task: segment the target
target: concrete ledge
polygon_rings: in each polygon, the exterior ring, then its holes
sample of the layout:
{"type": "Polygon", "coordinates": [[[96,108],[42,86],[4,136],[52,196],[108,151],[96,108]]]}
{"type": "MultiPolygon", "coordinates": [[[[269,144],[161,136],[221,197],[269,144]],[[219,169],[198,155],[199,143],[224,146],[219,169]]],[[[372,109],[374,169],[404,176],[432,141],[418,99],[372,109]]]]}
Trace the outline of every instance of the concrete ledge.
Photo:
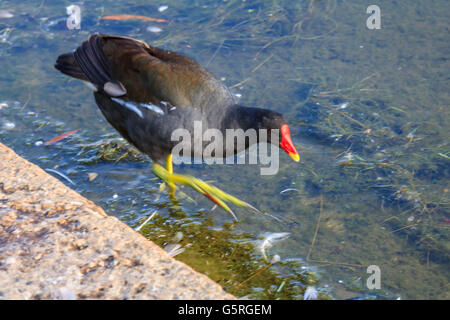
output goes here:
{"type": "Polygon", "coordinates": [[[225,293],[220,286],[204,275],[198,273],[185,264],[175,260],[159,247],[139,234],[117,219],[106,215],[103,210],[33,164],[23,159],[7,147],[0,143],[0,299],[234,299],[233,295],[225,293]]]}

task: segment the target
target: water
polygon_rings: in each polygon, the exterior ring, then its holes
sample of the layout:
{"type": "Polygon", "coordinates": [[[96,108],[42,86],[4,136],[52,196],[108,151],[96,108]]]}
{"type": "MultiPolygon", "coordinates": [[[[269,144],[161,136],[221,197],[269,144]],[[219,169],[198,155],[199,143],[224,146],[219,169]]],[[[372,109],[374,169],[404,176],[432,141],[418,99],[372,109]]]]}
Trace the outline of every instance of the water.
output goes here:
{"type": "Polygon", "coordinates": [[[240,297],[261,298],[302,299],[306,286],[315,285],[321,298],[416,299],[449,299],[449,196],[450,182],[449,77],[449,35],[450,7],[447,1],[376,1],[381,10],[381,30],[369,30],[366,26],[368,1],[229,1],[122,1],[96,1],[76,2],[81,8],[81,29],[67,30],[65,5],[50,1],[2,1],[0,10],[8,10],[14,17],[0,17],[0,141],[43,168],[58,170],[75,182],[75,186],[55,174],[59,179],[132,227],[138,228],[154,211],[158,213],[138,231],[162,246],[178,244],[185,250],[176,257],[220,283],[227,291],[240,297]],[[240,222],[235,224],[227,213],[220,210],[211,211],[212,204],[190,190],[174,199],[159,191],[159,181],[151,174],[150,161],[130,148],[102,118],[88,87],[59,73],[52,67],[58,54],[72,50],[94,32],[131,36],[165,48],[182,52],[208,68],[240,97],[240,104],[281,111],[290,124],[294,142],[302,157],[301,163],[293,163],[283,152],[278,175],[259,176],[259,167],[246,165],[178,166],[174,170],[210,181],[267,213],[262,216],[236,208],[240,222]],[[168,20],[164,22],[99,20],[103,15],[132,14],[168,20]],[[378,265],[381,272],[381,289],[368,290],[366,267],[378,265]],[[290,232],[289,237],[261,250],[263,241],[273,233],[290,232]],[[39,144],[62,133],[81,128],[79,132],[54,145],[44,146],[39,144]],[[277,254],[281,262],[269,263],[277,254]],[[98,175],[93,181],[88,178],[93,173],[98,175]],[[160,12],[161,5],[169,8],[160,12]]]}

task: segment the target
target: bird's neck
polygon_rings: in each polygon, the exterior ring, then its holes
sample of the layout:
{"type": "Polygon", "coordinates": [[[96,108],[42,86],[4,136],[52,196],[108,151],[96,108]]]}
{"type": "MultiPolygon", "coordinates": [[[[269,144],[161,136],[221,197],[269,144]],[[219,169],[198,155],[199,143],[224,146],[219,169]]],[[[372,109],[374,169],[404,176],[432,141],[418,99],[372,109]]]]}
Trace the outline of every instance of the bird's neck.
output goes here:
{"type": "Polygon", "coordinates": [[[264,129],[263,124],[263,119],[267,111],[267,110],[259,108],[247,107],[235,104],[229,107],[227,113],[227,118],[226,116],[223,125],[222,123],[223,128],[232,129],[243,129],[244,131],[250,129],[256,129],[254,130],[264,129]]]}

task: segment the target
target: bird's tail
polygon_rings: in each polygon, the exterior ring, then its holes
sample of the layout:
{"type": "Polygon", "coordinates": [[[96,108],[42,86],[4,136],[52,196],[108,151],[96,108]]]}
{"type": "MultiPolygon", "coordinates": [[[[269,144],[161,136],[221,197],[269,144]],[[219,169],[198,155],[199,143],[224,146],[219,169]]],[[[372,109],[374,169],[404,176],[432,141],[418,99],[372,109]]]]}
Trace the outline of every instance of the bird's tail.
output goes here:
{"type": "Polygon", "coordinates": [[[74,57],[74,53],[65,53],[60,55],[57,59],[55,66],[56,69],[65,74],[78,79],[85,81],[89,81],[88,79],[80,68],[74,57]]]}
{"type": "Polygon", "coordinates": [[[79,79],[91,82],[98,90],[112,97],[122,96],[126,94],[126,90],[120,82],[113,79],[110,65],[108,59],[103,51],[103,44],[102,35],[97,34],[93,35],[72,53],[64,54],[58,57],[55,68],[68,75],[79,79]]]}

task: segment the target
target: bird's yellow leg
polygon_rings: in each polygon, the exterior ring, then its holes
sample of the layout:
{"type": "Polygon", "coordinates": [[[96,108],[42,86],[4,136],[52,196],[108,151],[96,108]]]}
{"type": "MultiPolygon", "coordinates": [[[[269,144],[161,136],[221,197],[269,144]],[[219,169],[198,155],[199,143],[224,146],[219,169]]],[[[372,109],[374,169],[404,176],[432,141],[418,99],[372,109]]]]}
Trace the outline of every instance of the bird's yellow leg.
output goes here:
{"type": "Polygon", "coordinates": [[[166,170],[171,174],[173,174],[173,158],[172,154],[171,154],[167,156],[166,161],[166,170]]]}
{"type": "MultiPolygon", "coordinates": [[[[169,154],[166,159],[166,170],[167,170],[169,174],[173,174],[173,158],[172,154],[169,154]]],[[[170,194],[172,195],[176,194],[175,193],[176,188],[174,183],[168,182],[168,183],[170,190],[170,194]]]]}
{"type": "Polygon", "coordinates": [[[249,204],[201,180],[187,175],[183,175],[171,173],[155,162],[153,165],[153,172],[161,179],[169,184],[180,184],[187,185],[191,187],[198,192],[202,194],[208,198],[233,216],[237,220],[236,216],[233,212],[225,202],[229,202],[234,204],[238,206],[249,208],[259,212],[258,210],[249,204]]]}

